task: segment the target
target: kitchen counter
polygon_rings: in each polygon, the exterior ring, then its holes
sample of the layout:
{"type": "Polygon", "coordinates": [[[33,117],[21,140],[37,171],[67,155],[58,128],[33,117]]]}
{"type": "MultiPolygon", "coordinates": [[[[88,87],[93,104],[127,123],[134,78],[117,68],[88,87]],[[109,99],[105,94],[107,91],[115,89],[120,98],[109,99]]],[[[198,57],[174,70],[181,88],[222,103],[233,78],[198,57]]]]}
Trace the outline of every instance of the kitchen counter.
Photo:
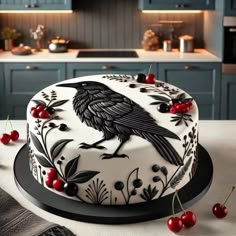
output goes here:
{"type": "Polygon", "coordinates": [[[3,52],[5,51],[0,52],[0,62],[60,62],[222,62],[221,58],[217,57],[206,50],[202,49],[195,49],[194,53],[181,53],[177,50],[173,50],[172,52],[164,52],[163,50],[153,51],[146,51],[142,49],[136,49],[138,56],[137,58],[79,58],[75,58],[79,50],[75,49],[74,50],[70,50],[66,53],[49,53],[47,49],[45,49],[40,52],[35,52],[31,55],[22,56],[14,55],[10,52],[3,52]]]}
{"type": "MultiPolygon", "coordinates": [[[[236,162],[236,121],[200,121],[199,143],[209,152],[213,162],[214,168],[213,182],[208,192],[195,204],[190,209],[195,212],[197,219],[197,224],[191,229],[184,229],[179,233],[180,235],[203,236],[234,236],[236,231],[236,206],[235,201],[236,191],[226,204],[229,210],[228,215],[223,219],[218,219],[214,217],[211,211],[212,206],[217,202],[222,203],[225,199],[226,195],[230,192],[232,186],[236,184],[236,174],[235,170],[236,162]]],[[[135,224],[125,225],[101,225],[85,223],[67,219],[52,214],[40,209],[24,198],[15,185],[13,173],[13,164],[15,156],[19,150],[26,141],[26,121],[12,121],[13,128],[20,132],[20,140],[14,143],[13,142],[6,146],[0,143],[0,170],[1,174],[0,183],[0,187],[10,194],[22,205],[36,214],[48,220],[65,226],[72,230],[77,236],[124,236],[151,236],[162,235],[175,235],[169,231],[166,225],[167,218],[135,224]]],[[[2,133],[5,126],[5,121],[0,121],[0,127],[2,133]]]]}

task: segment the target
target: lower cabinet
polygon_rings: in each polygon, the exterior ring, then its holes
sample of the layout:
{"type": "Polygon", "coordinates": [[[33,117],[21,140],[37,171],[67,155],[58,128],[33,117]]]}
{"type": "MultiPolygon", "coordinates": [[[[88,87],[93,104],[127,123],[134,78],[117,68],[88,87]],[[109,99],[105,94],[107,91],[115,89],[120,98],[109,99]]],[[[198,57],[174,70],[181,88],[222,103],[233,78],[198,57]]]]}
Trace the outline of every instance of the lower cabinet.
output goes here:
{"type": "Polygon", "coordinates": [[[0,63],[0,119],[4,119],[4,117],[3,117],[5,113],[5,106],[4,99],[5,101],[4,88],[4,79],[3,75],[4,77],[3,70],[3,64],[0,63]]]}
{"type": "Polygon", "coordinates": [[[5,63],[4,68],[4,78],[5,102],[5,112],[4,116],[9,115],[11,119],[26,119],[26,111],[27,105],[32,97],[38,92],[44,88],[54,83],[64,80],[66,75],[65,74],[66,72],[65,63],[10,63],[5,63]]]}
{"type": "Polygon", "coordinates": [[[236,74],[232,74],[228,75],[223,75],[222,80],[222,93],[221,112],[221,119],[234,120],[236,119],[236,104],[235,106],[236,100],[236,74]]]}
{"type": "Polygon", "coordinates": [[[157,74],[157,63],[129,63],[130,62],[124,63],[112,63],[106,62],[102,63],[98,62],[100,63],[71,63],[67,64],[67,78],[73,78],[83,76],[101,74],[122,74],[135,75],[138,73],[142,73],[147,74],[150,66],[152,64],[152,68],[151,73],[157,74]]]}
{"type": "Polygon", "coordinates": [[[175,85],[189,93],[196,101],[198,105],[199,111],[199,119],[220,119],[220,94],[221,72],[221,63],[159,63],[159,79],[171,84],[175,85]]]}

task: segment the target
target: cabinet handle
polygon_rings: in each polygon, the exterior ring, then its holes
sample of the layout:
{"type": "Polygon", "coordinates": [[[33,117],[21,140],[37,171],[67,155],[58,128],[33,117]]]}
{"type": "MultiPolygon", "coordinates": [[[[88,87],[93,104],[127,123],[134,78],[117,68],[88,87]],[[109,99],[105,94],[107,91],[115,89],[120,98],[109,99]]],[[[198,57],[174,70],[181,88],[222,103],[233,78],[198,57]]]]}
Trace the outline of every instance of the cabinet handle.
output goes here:
{"type": "Polygon", "coordinates": [[[25,8],[30,8],[32,6],[29,4],[25,4],[25,8]]]}
{"type": "Polygon", "coordinates": [[[31,4],[30,7],[32,8],[36,8],[38,6],[35,4],[31,4]]]}
{"type": "Polygon", "coordinates": [[[109,65],[104,65],[103,67],[102,65],[102,70],[112,70],[113,68],[113,66],[109,65]]]}
{"type": "Polygon", "coordinates": [[[193,66],[190,66],[188,65],[183,67],[185,68],[183,69],[188,70],[192,70],[193,68],[193,66]]]}
{"type": "Polygon", "coordinates": [[[174,7],[179,8],[184,8],[186,6],[183,4],[176,4],[176,6],[174,7]]]}
{"type": "Polygon", "coordinates": [[[36,70],[38,68],[36,66],[32,66],[28,65],[24,68],[27,70],[36,70]]]}

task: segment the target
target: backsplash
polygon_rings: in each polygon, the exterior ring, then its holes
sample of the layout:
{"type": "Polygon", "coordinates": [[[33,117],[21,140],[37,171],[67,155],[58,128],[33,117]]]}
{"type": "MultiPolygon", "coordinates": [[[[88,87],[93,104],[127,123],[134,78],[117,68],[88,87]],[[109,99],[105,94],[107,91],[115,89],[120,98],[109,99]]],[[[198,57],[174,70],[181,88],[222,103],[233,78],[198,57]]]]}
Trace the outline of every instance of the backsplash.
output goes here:
{"type": "Polygon", "coordinates": [[[157,14],[159,13],[146,14],[142,13],[138,8],[137,0],[81,0],[75,1],[75,11],[71,14],[0,14],[0,28],[7,26],[16,28],[23,35],[14,44],[22,42],[26,45],[34,47],[35,42],[30,37],[29,29],[36,29],[37,24],[43,24],[46,29],[45,36],[42,45],[45,49],[47,46],[47,41],[58,35],[66,39],[70,40],[70,48],[141,48],[141,42],[145,31],[150,28],[154,30],[157,34],[160,42],[165,39],[170,39],[171,31],[175,39],[175,46],[178,46],[178,36],[185,34],[189,34],[195,36],[195,48],[203,47],[203,14],[157,14]],[[178,24],[174,24],[174,31],[170,24],[166,24],[158,25],[159,22],[164,20],[181,21],[184,23],[178,24]]]}

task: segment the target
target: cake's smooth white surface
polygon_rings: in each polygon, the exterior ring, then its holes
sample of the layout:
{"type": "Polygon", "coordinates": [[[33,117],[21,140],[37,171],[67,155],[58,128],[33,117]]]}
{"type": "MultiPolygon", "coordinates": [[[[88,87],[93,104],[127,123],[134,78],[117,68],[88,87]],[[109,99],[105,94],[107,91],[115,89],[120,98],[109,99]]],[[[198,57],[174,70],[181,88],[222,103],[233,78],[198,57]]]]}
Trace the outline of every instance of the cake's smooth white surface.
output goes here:
{"type": "Polygon", "coordinates": [[[92,81],[104,84],[111,90],[128,98],[148,112],[158,125],[164,127],[178,136],[180,140],[171,138],[166,138],[182,159],[184,165],[175,165],[164,159],[149,141],[136,135],[131,135],[129,140],[122,147],[118,153],[127,155],[127,157],[114,157],[110,159],[102,159],[104,153],[113,153],[120,143],[118,137],[99,143],[107,149],[97,149],[93,148],[87,149],[81,148],[81,143],[91,144],[103,138],[103,132],[88,126],[78,118],[73,107],[73,99],[76,94],[76,88],[57,87],[55,84],[44,89],[34,96],[27,107],[28,141],[30,148],[30,164],[33,175],[38,182],[57,194],[80,201],[96,204],[113,205],[131,204],[154,200],[171,193],[187,184],[194,175],[197,165],[198,125],[198,111],[197,104],[192,100],[192,109],[183,116],[169,112],[163,113],[157,110],[157,104],[161,98],[175,98],[184,93],[185,98],[191,98],[188,94],[172,85],[158,81],[154,84],[147,84],[137,83],[133,76],[123,75],[96,75],[77,78],[64,81],[59,84],[92,81]],[[58,191],[52,188],[48,188],[45,183],[48,171],[53,167],[59,172],[58,176],[65,182],[73,182],[79,187],[76,196],[69,196],[63,191],[58,191]],[[34,118],[30,113],[30,109],[43,102],[50,105],[56,104],[56,112],[47,119],[34,118]],[[60,131],[58,127],[61,123],[66,124],[68,128],[64,131],[60,131]],[[49,123],[54,123],[55,127],[49,127],[49,123]],[[50,101],[51,97],[56,100],[50,101]]]}

